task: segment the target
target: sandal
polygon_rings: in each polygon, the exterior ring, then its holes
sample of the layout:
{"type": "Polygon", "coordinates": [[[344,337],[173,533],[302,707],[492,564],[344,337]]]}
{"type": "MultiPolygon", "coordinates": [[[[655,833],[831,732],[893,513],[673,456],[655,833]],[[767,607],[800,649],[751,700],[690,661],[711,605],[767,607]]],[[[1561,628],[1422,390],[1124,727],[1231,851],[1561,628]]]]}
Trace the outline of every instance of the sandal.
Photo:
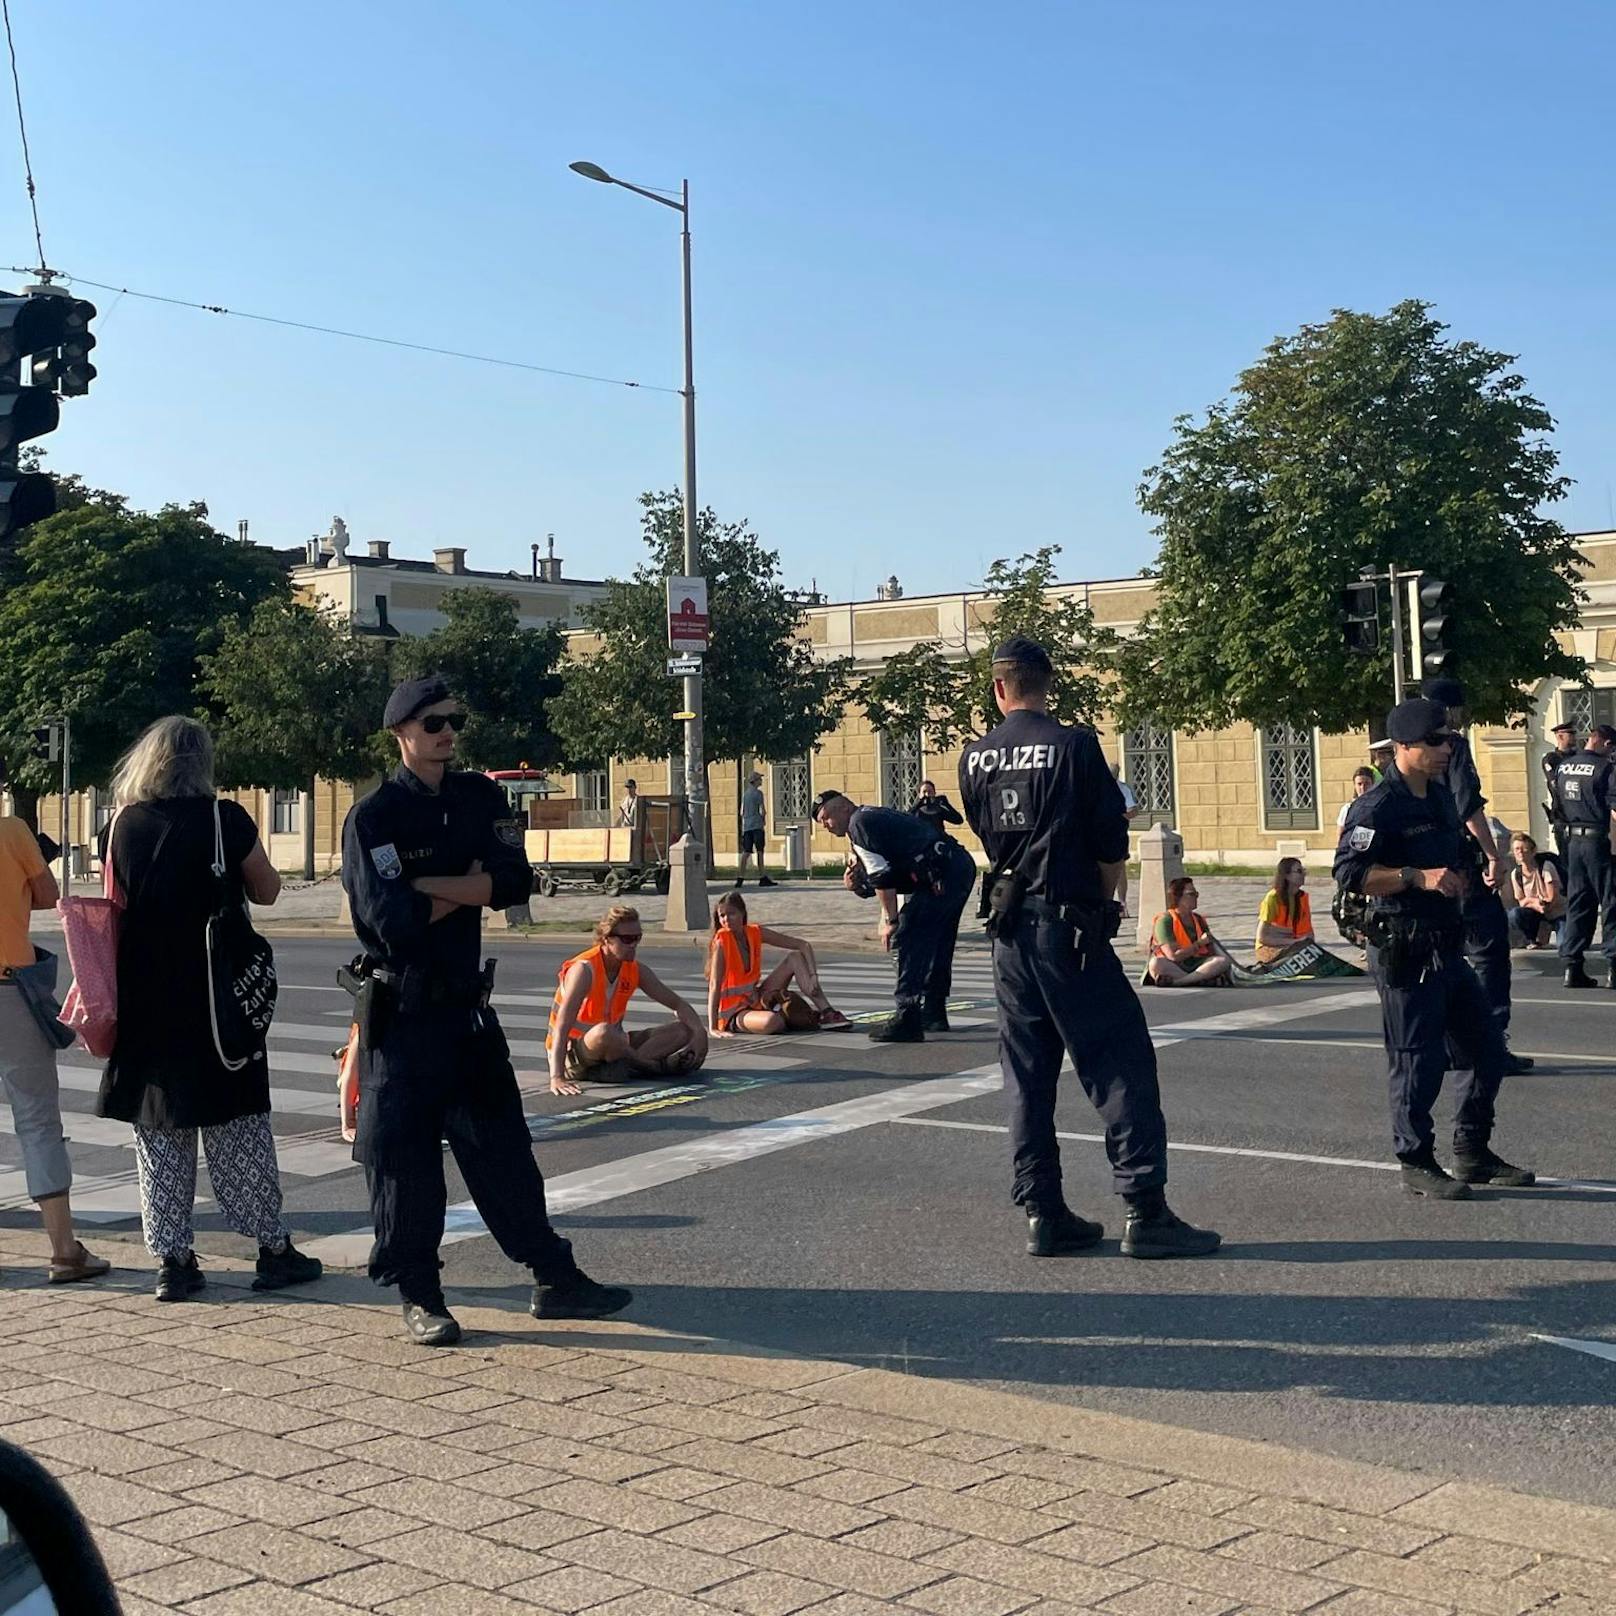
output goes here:
{"type": "Polygon", "coordinates": [[[831,1005],[818,1012],[817,1025],[820,1030],[851,1030],[854,1024],[845,1014],[831,1005]]]}
{"type": "Polygon", "coordinates": [[[51,1260],[48,1269],[48,1282],[52,1284],[74,1283],[101,1277],[109,1273],[112,1265],[108,1260],[93,1256],[82,1243],[78,1241],[76,1256],[66,1261],[51,1260]]]}
{"type": "Polygon", "coordinates": [[[698,1064],[696,1052],[687,1047],[664,1057],[660,1063],[660,1069],[663,1075],[674,1076],[684,1076],[695,1070],[698,1064]]]}

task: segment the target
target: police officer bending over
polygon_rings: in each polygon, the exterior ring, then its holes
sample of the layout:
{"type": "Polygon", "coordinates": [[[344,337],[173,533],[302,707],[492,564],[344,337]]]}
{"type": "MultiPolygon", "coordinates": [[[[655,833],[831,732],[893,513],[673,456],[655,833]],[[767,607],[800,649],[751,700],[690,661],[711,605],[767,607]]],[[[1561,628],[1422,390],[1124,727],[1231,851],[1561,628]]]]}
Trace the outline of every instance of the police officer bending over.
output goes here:
{"type": "Polygon", "coordinates": [[[1396,757],[1381,783],[1350,804],[1333,867],[1337,883],[1372,900],[1366,926],[1370,967],[1382,1002],[1395,1149],[1408,1193],[1444,1199],[1466,1199],[1472,1184],[1530,1186],[1535,1174],[1501,1160],[1489,1147],[1496,1098],[1508,1050],[1478,977],[1465,958],[1462,905],[1467,883],[1481,878],[1463,841],[1458,808],[1445,782],[1453,740],[1443,703],[1418,697],[1398,705],[1387,722],[1396,757]],[[1454,1137],[1455,1177],[1436,1161],[1431,1109],[1441,1089],[1450,1039],[1460,1056],[1454,1137]]]}
{"type": "Polygon", "coordinates": [[[896,1014],[868,1035],[875,1042],[922,1042],[927,1031],[948,1032],[947,1009],[959,921],[975,880],[975,865],[963,846],[912,814],[892,809],[856,805],[840,792],[827,789],[814,798],[813,818],[833,835],[849,837],[857,860],[844,882],[861,896],[877,896],[883,913],[879,928],[884,947],[897,952],[896,1014]],[[899,911],[898,894],[908,894],[908,902],[899,911]]]}
{"type": "Polygon", "coordinates": [[[959,785],[967,820],[985,846],[990,865],[984,888],[999,1006],[1001,1062],[1012,1099],[1013,1199],[1028,1215],[1028,1253],[1048,1257],[1094,1245],[1103,1237],[1103,1226],[1077,1216],[1065,1205],[1054,1117],[1063,1050],[1070,1054],[1079,1080],[1103,1120],[1116,1189],[1128,1204],[1121,1251],[1139,1259],[1209,1254],[1221,1244],[1218,1233],[1191,1226],[1173,1215],[1165,1200],[1167,1133],[1160,1103],[1156,1062],[1143,1011],[1111,945],[1121,917],[1115,895],[1126,868],[1128,837],[1123,799],[1091,729],[1057,723],[1046,710],[1053,669],[1044,648],[1020,635],[1001,644],[993,657],[994,695],[1005,722],[964,749],[959,785]]]}
{"type": "Polygon", "coordinates": [[[535,1273],[531,1311],[536,1318],[594,1318],[617,1312],[632,1300],[629,1290],[596,1284],[576,1266],[569,1242],[553,1231],[504,1035],[489,1004],[493,964],[479,971],[480,911],[525,902],[533,883],[518,822],[510,819],[504,793],[483,775],[449,769],[464,711],[440,675],[401,683],[388,699],[383,722],[400,744],[401,767],[351,810],[344,828],[342,878],[364,954],[346,980],[355,990],[361,1049],[360,1093],[355,1156],[365,1167],[376,1234],[368,1270],[376,1283],[399,1286],[407,1332],[419,1344],[444,1347],[460,1339],[460,1327],[447,1310],[439,1279],[446,1199],[441,1143],[446,1137],[472,1200],[504,1253],[535,1273]]]}
{"type": "Polygon", "coordinates": [[[1596,916],[1600,921],[1602,949],[1607,959],[1608,985],[1616,990],[1616,873],[1611,852],[1616,832],[1616,760],[1611,750],[1616,728],[1601,724],[1592,729],[1585,749],[1560,758],[1550,785],[1566,837],[1567,912],[1561,927],[1560,950],[1567,988],[1592,988],[1598,985],[1584,970],[1584,955],[1592,943],[1596,916]]]}

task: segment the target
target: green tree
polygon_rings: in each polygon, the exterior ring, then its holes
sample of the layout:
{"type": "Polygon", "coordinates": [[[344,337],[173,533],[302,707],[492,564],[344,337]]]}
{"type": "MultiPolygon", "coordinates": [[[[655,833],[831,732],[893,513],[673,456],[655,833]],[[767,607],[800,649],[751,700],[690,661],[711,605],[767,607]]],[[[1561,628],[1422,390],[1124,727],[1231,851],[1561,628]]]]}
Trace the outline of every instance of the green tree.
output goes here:
{"type": "Polygon", "coordinates": [[[65,712],[72,720],[75,783],[105,786],[121,753],[145,725],[161,716],[195,709],[199,660],[218,645],[227,625],[288,588],[286,579],[271,554],[230,541],[212,529],[203,504],[168,505],[154,513],[129,511],[119,497],[85,489],[83,501],[29,528],[0,564],[0,750],[10,763],[19,814],[31,815],[37,795],[57,785],[56,767],[31,756],[29,732],[44,715],[65,712]]]}
{"type": "MultiPolygon", "coordinates": [[[[376,642],[356,637],[335,615],[279,596],[260,602],[249,618],[228,623],[216,650],[202,658],[199,691],[216,716],[221,784],[313,791],[316,779],[356,779],[374,770],[373,749],[388,688],[387,656],[376,642]]],[[[314,878],[313,813],[304,812],[303,875],[314,878]]]]}
{"type": "MultiPolygon", "coordinates": [[[[779,581],[779,559],[745,522],[721,523],[709,508],[698,519],[711,622],[711,648],[703,661],[704,749],[709,761],[784,760],[811,751],[840,720],[847,683],[847,660],[818,661],[801,635],[804,607],[779,581]]],[[[599,637],[599,646],[570,665],[551,713],[566,757],[574,765],[601,764],[613,757],[667,757],[682,747],[678,684],[666,676],[667,635],[665,578],[682,572],[682,503],[676,491],[642,494],[642,528],[648,556],[628,580],[609,582],[603,598],[584,609],[584,624],[599,637]]]]}
{"type": "Polygon", "coordinates": [[[1106,700],[1104,669],[1115,645],[1115,633],[1096,624],[1088,601],[1076,595],[1055,596],[1057,546],[1046,546],[1014,560],[994,560],[985,579],[985,624],[978,643],[965,653],[951,652],[939,641],[922,642],[891,657],[854,694],[873,727],[889,731],[922,730],[934,749],[946,750],[995,726],[1001,718],[993,699],[992,649],[1014,634],[1026,635],[1046,647],[1054,668],[1049,710],[1063,722],[1092,722],[1106,700]]]}
{"type": "Polygon", "coordinates": [[[525,628],[520,625],[517,599],[493,588],[473,587],[451,590],[442,601],[446,622],[426,636],[398,641],[394,653],[395,678],[404,679],[441,671],[468,710],[469,720],[456,748],[464,765],[479,769],[511,768],[523,763],[533,768],[548,768],[559,761],[560,753],[550,729],[549,705],[562,686],[556,669],[564,649],[564,637],[558,627],[525,628]]]}
{"type": "Polygon", "coordinates": [[[1497,722],[1528,707],[1531,685],[1546,676],[1579,677],[1583,663],[1559,649],[1554,635],[1578,622],[1577,555],[1571,536],[1542,509],[1563,497],[1567,486],[1547,437],[1554,423],[1503,354],[1448,337],[1425,303],[1409,300],[1378,316],[1343,311],[1274,343],[1200,423],[1181,416],[1161,464],[1146,470],[1139,497],[1161,540],[1158,600],[1120,656],[1123,716],[1192,729],[1290,722],[1346,731],[1385,711],[1391,694],[1389,639],[1376,659],[1356,658],[1345,649],[1339,594],[1366,566],[1420,568],[1456,584],[1451,644],[1476,717],[1497,722]]]}

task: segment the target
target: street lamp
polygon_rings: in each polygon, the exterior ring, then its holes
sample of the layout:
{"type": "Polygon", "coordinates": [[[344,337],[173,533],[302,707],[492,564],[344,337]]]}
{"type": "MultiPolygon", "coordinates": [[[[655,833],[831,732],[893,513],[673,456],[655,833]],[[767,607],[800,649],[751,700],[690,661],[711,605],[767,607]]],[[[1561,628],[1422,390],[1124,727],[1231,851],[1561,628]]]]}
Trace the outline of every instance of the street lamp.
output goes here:
{"type": "MultiPolygon", "coordinates": [[[[685,467],[683,485],[684,513],[683,574],[698,578],[702,571],[697,519],[695,426],[688,180],[682,182],[678,199],[618,179],[596,164],[580,161],[569,164],[572,171],[587,179],[619,187],[680,212],[682,220],[681,236],[684,358],[683,414],[685,467]]],[[[700,672],[683,677],[685,721],[684,767],[690,834],[697,845],[706,845],[706,796],[702,725],[703,701],[702,678],[700,672]]]]}

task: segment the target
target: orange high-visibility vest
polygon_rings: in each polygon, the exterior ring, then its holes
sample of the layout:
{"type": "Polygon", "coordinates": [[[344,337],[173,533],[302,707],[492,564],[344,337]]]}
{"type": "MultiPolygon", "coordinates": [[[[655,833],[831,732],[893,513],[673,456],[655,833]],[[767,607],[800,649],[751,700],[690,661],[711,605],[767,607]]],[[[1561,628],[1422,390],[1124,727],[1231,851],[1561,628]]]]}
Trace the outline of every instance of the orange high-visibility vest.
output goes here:
{"type": "MultiPolygon", "coordinates": [[[[1199,913],[1194,914],[1195,934],[1193,940],[1178,913],[1175,909],[1156,915],[1152,931],[1162,918],[1170,919],[1174,936],[1174,946],[1181,949],[1190,946],[1192,942],[1200,942],[1207,936],[1207,927],[1199,913]]],[[[1155,954],[1162,954],[1163,948],[1152,935],[1151,952],[1155,954]]]]}
{"type": "Polygon", "coordinates": [[[615,983],[608,984],[604,950],[598,946],[564,962],[558,973],[558,984],[550,1011],[546,1047],[550,1047],[554,1039],[568,971],[576,964],[588,964],[592,970],[591,986],[568,1033],[569,1039],[580,1038],[589,1027],[605,1022],[615,1024],[622,1020],[628,1001],[639,985],[640,971],[637,961],[626,961],[621,966],[615,983]]]}
{"type": "Polygon", "coordinates": [[[1304,890],[1297,894],[1296,910],[1293,917],[1283,898],[1279,903],[1275,917],[1269,924],[1288,930],[1299,939],[1311,936],[1313,931],[1308,893],[1304,890]]]}
{"type": "Polygon", "coordinates": [[[761,977],[762,949],[761,928],[749,922],[745,927],[747,957],[743,957],[740,940],[727,925],[717,932],[710,958],[710,970],[718,968],[722,956],[722,976],[720,982],[719,1012],[722,1017],[746,1006],[752,1000],[761,977]]]}

